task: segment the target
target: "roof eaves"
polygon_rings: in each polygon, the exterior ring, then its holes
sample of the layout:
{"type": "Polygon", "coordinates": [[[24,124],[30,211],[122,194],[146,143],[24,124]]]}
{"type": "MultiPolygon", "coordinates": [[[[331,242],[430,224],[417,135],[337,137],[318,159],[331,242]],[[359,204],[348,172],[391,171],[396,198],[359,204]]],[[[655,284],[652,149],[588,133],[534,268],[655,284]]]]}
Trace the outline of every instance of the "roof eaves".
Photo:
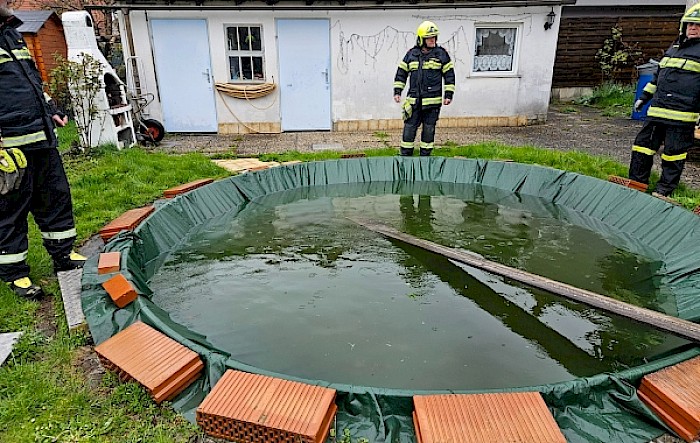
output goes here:
{"type": "Polygon", "coordinates": [[[362,0],[358,1],[350,0],[325,0],[321,1],[313,0],[228,0],[213,2],[209,0],[121,0],[111,6],[90,6],[85,9],[119,9],[156,10],[378,10],[401,9],[431,9],[446,8],[453,9],[509,7],[550,6],[571,5],[575,4],[577,0],[431,0],[362,0]]]}

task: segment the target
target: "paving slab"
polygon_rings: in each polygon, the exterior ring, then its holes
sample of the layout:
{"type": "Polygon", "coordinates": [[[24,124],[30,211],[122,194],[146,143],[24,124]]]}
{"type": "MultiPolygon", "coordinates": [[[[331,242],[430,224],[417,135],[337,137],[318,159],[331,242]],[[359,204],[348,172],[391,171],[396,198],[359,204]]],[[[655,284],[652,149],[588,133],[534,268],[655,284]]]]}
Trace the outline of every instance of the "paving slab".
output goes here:
{"type": "Polygon", "coordinates": [[[66,319],[68,326],[69,332],[83,331],[87,330],[87,326],[81,303],[81,290],[82,268],[73,270],[60,272],[57,275],[61,292],[66,319]]]}
{"type": "Polygon", "coordinates": [[[232,172],[239,172],[260,170],[278,166],[281,164],[277,162],[263,162],[256,158],[239,158],[241,159],[227,160],[213,160],[215,164],[223,168],[232,172]]]}
{"type": "Polygon", "coordinates": [[[4,333],[0,334],[0,365],[4,364],[4,363],[11,353],[13,349],[14,345],[22,334],[22,332],[12,332],[10,333],[4,333]]]}

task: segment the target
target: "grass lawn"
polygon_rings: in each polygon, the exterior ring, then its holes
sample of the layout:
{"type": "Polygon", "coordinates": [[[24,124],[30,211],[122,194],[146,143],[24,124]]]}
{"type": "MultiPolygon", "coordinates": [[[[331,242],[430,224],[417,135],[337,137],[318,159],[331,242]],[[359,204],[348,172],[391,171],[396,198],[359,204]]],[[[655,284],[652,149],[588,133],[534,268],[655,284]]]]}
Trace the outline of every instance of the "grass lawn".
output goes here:
{"type": "MultiPolygon", "coordinates": [[[[111,375],[93,377],[88,364],[94,357],[86,337],[68,335],[59,294],[48,298],[41,303],[17,299],[5,285],[0,285],[0,332],[25,331],[12,356],[0,369],[0,442],[190,442],[196,440],[197,430],[166,405],[156,406],[137,385],[120,383],[111,375]]],[[[115,150],[106,148],[75,156],[65,153],[76,132],[70,127],[62,131],[61,138],[65,164],[72,188],[79,242],[86,240],[108,222],[127,210],[151,202],[160,197],[165,189],[196,179],[210,177],[219,178],[229,175],[203,155],[191,154],[177,156],[144,152],[139,149],[115,150]]],[[[534,163],[589,175],[605,179],[609,174],[626,175],[626,167],[613,161],[572,152],[567,153],[531,148],[515,148],[497,144],[487,143],[465,147],[450,145],[435,149],[435,155],[508,159],[525,163],[534,163]]],[[[58,294],[58,285],[52,273],[49,257],[41,246],[40,234],[30,221],[30,254],[28,259],[32,269],[31,278],[53,294],[58,294]]],[[[320,154],[291,153],[261,156],[263,160],[319,160],[339,157],[338,153],[324,152],[320,154]]],[[[689,209],[700,204],[700,192],[681,188],[676,197],[689,209]]],[[[377,149],[367,155],[396,155],[395,149],[377,149]]]]}

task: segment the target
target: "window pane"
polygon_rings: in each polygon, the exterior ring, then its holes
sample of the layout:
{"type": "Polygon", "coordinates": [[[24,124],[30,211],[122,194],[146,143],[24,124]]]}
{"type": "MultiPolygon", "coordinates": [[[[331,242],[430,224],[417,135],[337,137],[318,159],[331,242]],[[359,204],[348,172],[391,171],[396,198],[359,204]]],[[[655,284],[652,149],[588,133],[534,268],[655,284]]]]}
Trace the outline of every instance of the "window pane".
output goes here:
{"type": "Polygon", "coordinates": [[[516,38],[516,28],[476,28],[476,39],[474,63],[473,71],[511,71],[513,64],[513,56],[516,38]]]}
{"type": "Polygon", "coordinates": [[[239,80],[240,78],[240,74],[239,57],[229,57],[230,69],[230,74],[231,80],[239,80]]]}
{"type": "Polygon", "coordinates": [[[250,44],[249,46],[250,41],[249,36],[249,28],[247,27],[239,27],[238,30],[238,40],[240,45],[240,49],[243,50],[250,50],[250,44]]]}
{"type": "Polygon", "coordinates": [[[252,66],[251,57],[241,57],[241,67],[242,79],[246,80],[250,80],[253,79],[252,72],[252,66]]]}
{"type": "Polygon", "coordinates": [[[228,50],[234,50],[234,51],[239,49],[238,42],[237,28],[235,27],[228,27],[227,30],[228,50]]]}
{"type": "Polygon", "coordinates": [[[260,27],[251,27],[251,40],[252,50],[259,51],[261,50],[261,32],[260,27]]]}
{"type": "Polygon", "coordinates": [[[253,70],[254,78],[257,80],[264,80],[265,76],[264,75],[262,59],[262,57],[252,57],[253,63],[253,70]]]}

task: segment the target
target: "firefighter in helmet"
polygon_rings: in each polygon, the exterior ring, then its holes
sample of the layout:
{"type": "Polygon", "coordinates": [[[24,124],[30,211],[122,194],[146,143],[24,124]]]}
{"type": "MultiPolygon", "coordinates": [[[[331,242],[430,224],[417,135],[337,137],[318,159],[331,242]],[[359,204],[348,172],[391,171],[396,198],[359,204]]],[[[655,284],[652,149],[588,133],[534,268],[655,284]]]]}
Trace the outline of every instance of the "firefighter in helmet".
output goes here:
{"type": "Polygon", "coordinates": [[[422,124],[420,151],[420,156],[427,156],[431,154],[434,144],[435,128],[442,105],[450,105],[455,89],[455,82],[454,65],[445,49],[437,45],[438,28],[433,22],[425,21],[419,25],[416,34],[416,45],[408,51],[399,65],[394,80],[394,101],[400,104],[402,91],[408,83],[408,92],[403,104],[404,126],[400,148],[400,155],[405,156],[412,156],[414,151],[414,143],[418,128],[422,124]],[[444,98],[443,95],[443,78],[444,80],[444,98]]]}
{"type": "Polygon", "coordinates": [[[654,156],[663,143],[664,148],[661,157],[662,172],[653,195],[660,197],[668,197],[678,185],[684,166],[688,150],[694,143],[694,128],[700,114],[700,3],[688,9],[681,20],[680,34],[664,55],[652,80],[644,87],[642,95],[635,103],[635,110],[640,110],[647,102],[651,101],[644,124],[634,141],[630,163],[629,178],[643,183],[648,184],[654,156]]]}

